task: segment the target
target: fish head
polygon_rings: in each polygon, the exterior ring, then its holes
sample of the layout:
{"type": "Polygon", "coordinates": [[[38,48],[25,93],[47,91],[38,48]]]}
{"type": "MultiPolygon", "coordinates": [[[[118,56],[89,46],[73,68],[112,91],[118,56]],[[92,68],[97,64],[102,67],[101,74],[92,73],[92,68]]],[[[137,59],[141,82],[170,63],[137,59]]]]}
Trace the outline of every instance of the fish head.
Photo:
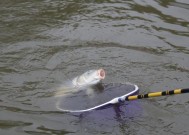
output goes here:
{"type": "Polygon", "coordinates": [[[99,82],[105,78],[105,73],[104,69],[100,69],[96,70],[90,70],[77,77],[73,79],[73,84],[76,86],[89,86],[98,84],[99,82]]]}

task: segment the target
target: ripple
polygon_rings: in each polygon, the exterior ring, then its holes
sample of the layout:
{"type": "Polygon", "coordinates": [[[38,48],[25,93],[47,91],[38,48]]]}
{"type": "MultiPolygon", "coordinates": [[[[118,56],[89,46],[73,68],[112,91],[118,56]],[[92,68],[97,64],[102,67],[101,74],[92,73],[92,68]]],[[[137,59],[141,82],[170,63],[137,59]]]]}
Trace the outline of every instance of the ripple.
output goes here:
{"type": "Polygon", "coordinates": [[[4,120],[0,120],[0,128],[3,129],[7,129],[19,126],[29,126],[33,124],[31,123],[25,123],[21,121],[12,121],[4,120]]]}
{"type": "Polygon", "coordinates": [[[167,1],[157,0],[153,1],[143,0],[107,0],[101,1],[97,0],[89,1],[84,0],[80,1],[74,1],[45,0],[41,1],[6,1],[0,2],[1,7],[0,24],[0,77],[1,81],[0,88],[0,106],[1,112],[0,126],[2,134],[111,134],[188,134],[189,130],[183,127],[188,124],[188,99],[187,95],[174,96],[137,101],[133,106],[126,105],[127,109],[121,113],[117,113],[111,108],[107,110],[102,110],[83,115],[75,115],[58,112],[55,107],[55,100],[52,93],[64,82],[82,73],[87,70],[101,67],[105,69],[107,73],[107,77],[104,83],[121,82],[132,82],[138,85],[141,89],[141,93],[155,91],[159,89],[164,89],[187,88],[189,78],[188,74],[189,70],[188,60],[189,48],[188,44],[189,40],[189,20],[188,16],[189,12],[189,4],[187,0],[177,1],[167,1]],[[138,108],[142,109],[142,113],[138,116],[132,111],[138,108]]]}

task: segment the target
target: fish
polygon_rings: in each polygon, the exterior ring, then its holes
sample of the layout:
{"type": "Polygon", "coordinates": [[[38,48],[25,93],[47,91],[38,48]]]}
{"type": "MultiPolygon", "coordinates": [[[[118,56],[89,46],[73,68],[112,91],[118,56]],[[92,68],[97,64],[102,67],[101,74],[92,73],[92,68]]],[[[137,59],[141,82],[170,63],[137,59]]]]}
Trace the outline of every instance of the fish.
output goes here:
{"type": "Polygon", "coordinates": [[[75,88],[76,87],[80,88],[83,87],[88,86],[92,86],[97,84],[101,82],[101,80],[105,79],[105,73],[104,69],[99,69],[97,70],[90,70],[86,72],[79,76],[75,77],[72,81],[72,82],[75,88]]]}
{"type": "Polygon", "coordinates": [[[94,89],[93,88],[99,84],[100,84],[103,79],[105,79],[105,70],[101,68],[102,69],[96,69],[90,70],[78,76],[77,76],[71,80],[71,84],[69,84],[69,86],[62,85],[62,86],[58,88],[58,90],[55,94],[56,98],[57,96],[61,96],[63,95],[72,93],[77,92],[81,90],[86,90],[86,92],[88,95],[92,93],[94,89]]]}

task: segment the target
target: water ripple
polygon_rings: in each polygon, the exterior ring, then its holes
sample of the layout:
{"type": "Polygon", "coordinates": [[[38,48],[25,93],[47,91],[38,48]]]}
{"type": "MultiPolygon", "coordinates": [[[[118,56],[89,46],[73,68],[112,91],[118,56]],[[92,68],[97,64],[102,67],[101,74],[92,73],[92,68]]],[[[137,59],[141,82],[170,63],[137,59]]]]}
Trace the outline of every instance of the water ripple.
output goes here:
{"type": "Polygon", "coordinates": [[[120,113],[116,113],[112,108],[75,116],[57,111],[55,107],[56,99],[53,98],[53,93],[57,87],[67,80],[71,79],[87,70],[97,68],[104,68],[108,74],[105,83],[120,82],[132,82],[138,84],[141,89],[141,93],[153,91],[188,87],[189,75],[189,56],[189,37],[189,4],[187,0],[171,0],[167,1],[159,0],[150,1],[146,0],[106,0],[102,1],[96,0],[88,0],[76,1],[72,0],[62,1],[57,0],[25,1],[19,1],[4,1],[0,2],[0,79],[0,107],[1,113],[0,124],[1,134],[91,134],[188,134],[189,130],[183,127],[188,124],[188,96],[184,95],[159,98],[134,102],[127,104],[127,109],[120,113]]]}

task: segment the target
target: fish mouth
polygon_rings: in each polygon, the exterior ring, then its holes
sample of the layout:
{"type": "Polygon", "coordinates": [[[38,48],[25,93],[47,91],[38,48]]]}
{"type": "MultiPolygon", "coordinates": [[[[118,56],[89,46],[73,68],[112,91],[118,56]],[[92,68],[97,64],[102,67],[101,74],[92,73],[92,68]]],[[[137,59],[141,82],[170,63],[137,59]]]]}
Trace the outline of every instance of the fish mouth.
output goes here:
{"type": "Polygon", "coordinates": [[[96,72],[98,72],[98,77],[99,75],[100,79],[104,79],[105,77],[105,70],[104,69],[100,69],[96,72]]]}

